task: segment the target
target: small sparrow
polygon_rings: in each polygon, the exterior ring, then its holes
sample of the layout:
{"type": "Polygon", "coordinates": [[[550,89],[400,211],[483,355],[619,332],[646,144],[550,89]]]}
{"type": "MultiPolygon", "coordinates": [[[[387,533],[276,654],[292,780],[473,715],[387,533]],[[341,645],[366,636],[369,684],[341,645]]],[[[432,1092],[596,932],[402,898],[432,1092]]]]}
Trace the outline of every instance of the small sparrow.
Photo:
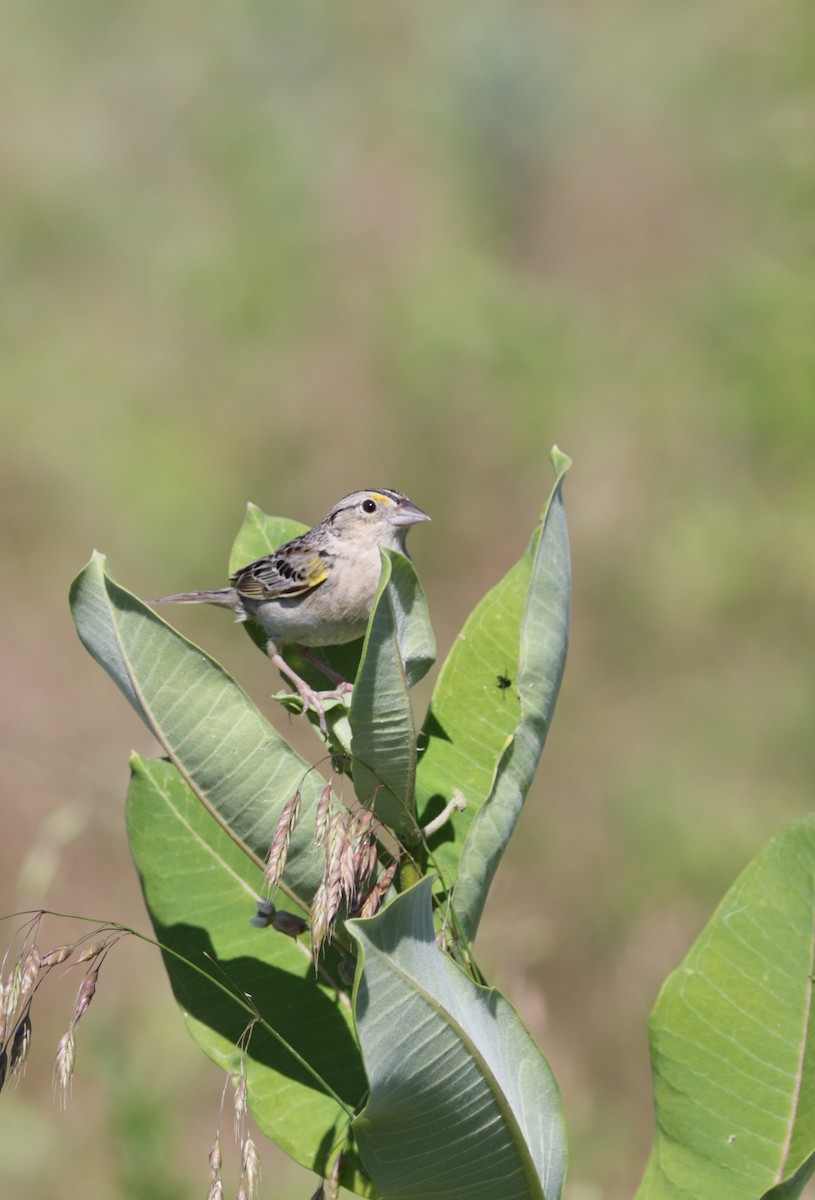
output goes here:
{"type": "Polygon", "coordinates": [[[364,636],[380,579],[381,547],[407,555],[405,543],[410,526],[431,518],[402,493],[389,489],[354,491],[341,499],[317,525],[270,554],[241,568],[230,580],[230,587],[158,597],[153,603],[210,603],[231,609],[241,621],[252,619],[261,625],[267,638],[267,653],[283,675],[293,684],[305,705],[317,713],[322,733],[328,735],[322,700],[338,697],[353,686],[334,673],[327,665],[309,654],[307,648],[342,644],[364,636]],[[336,685],[334,691],[316,692],[288,665],[282,655],[283,646],[295,644],[307,659],[315,663],[336,685]]]}

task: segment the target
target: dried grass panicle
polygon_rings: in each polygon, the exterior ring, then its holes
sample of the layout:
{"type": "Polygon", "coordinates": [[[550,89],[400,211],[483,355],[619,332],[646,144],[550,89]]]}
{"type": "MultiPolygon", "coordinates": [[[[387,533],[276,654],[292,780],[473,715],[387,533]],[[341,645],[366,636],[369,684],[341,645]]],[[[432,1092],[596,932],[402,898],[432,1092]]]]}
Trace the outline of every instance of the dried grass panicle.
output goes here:
{"type": "Polygon", "coordinates": [[[353,816],[342,810],[330,817],[325,837],[326,863],[323,878],[313,898],[310,917],[312,947],[316,956],[325,941],[330,937],[331,927],[344,900],[349,912],[355,915],[369,915],[377,909],[392,882],[398,863],[394,863],[381,877],[382,888],[377,884],[361,902],[362,894],[378,863],[377,838],[381,825],[370,809],[359,809],[353,816]]]}
{"type": "Polygon", "coordinates": [[[260,1160],[257,1148],[249,1132],[247,1133],[242,1144],[242,1171],[241,1180],[245,1181],[247,1200],[255,1200],[260,1179],[260,1160]]]}
{"type": "Polygon", "coordinates": [[[327,1181],[328,1187],[328,1196],[329,1200],[338,1200],[340,1185],[340,1174],[342,1163],[342,1152],[336,1157],[332,1166],[330,1174],[327,1181]]]}
{"type": "Polygon", "coordinates": [[[2,1016],[5,1024],[10,1023],[17,1011],[21,996],[22,988],[23,973],[21,964],[18,960],[6,982],[4,989],[2,1016]]]}
{"type": "Polygon", "coordinates": [[[240,1073],[233,1077],[235,1084],[234,1107],[234,1129],[236,1141],[240,1144],[243,1139],[243,1135],[247,1114],[247,1085],[242,1064],[240,1073]]]}
{"type": "Polygon", "coordinates": [[[359,916],[364,918],[374,915],[378,910],[392,883],[398,868],[398,860],[394,860],[382,873],[377,881],[369,891],[364,900],[359,910],[359,916]]]}
{"type": "Polygon", "coordinates": [[[363,825],[361,834],[358,829],[354,831],[354,843],[355,851],[354,871],[356,882],[356,897],[360,896],[377,865],[378,857],[376,834],[379,823],[370,820],[363,825]]]}
{"type": "Polygon", "coordinates": [[[291,837],[299,818],[301,801],[301,792],[299,787],[283,807],[267,857],[265,872],[266,880],[270,887],[275,887],[279,881],[285,868],[291,837]]]}
{"type": "Polygon", "coordinates": [[[26,1000],[34,990],[40,975],[42,959],[35,943],[29,949],[23,962],[21,992],[21,1002],[26,1000]]]}
{"type": "MultiPolygon", "coordinates": [[[[322,879],[311,903],[311,943],[314,954],[318,954],[324,942],[330,940],[331,928],[344,900],[349,912],[354,912],[359,903],[359,896],[378,865],[377,831],[381,826],[369,809],[361,809],[351,817],[344,809],[330,816],[325,831],[325,868],[322,879]]],[[[383,894],[390,886],[396,870],[395,864],[386,882],[383,894]]]]}
{"type": "Polygon", "coordinates": [[[206,1200],[224,1200],[224,1187],[222,1182],[219,1178],[215,1180],[211,1181],[209,1189],[207,1193],[206,1200]]]}
{"type": "Polygon", "coordinates": [[[24,1016],[15,1029],[11,1042],[11,1048],[9,1054],[9,1070],[13,1078],[22,1073],[30,1048],[32,1027],[29,1014],[27,1010],[24,1016]]]}
{"type": "Polygon", "coordinates": [[[373,811],[369,808],[360,807],[354,814],[349,826],[349,835],[353,843],[355,853],[359,852],[362,846],[367,844],[369,840],[369,835],[374,819],[373,811]]]}
{"type": "Polygon", "coordinates": [[[353,841],[349,834],[348,827],[345,825],[339,848],[340,868],[340,878],[341,894],[350,908],[353,904],[357,889],[356,858],[353,841]]]}
{"type": "Polygon", "coordinates": [[[312,900],[310,915],[310,931],[313,954],[317,956],[327,935],[329,923],[327,917],[326,888],[325,883],[321,882],[316,891],[312,900]]]}
{"type": "Polygon", "coordinates": [[[210,1182],[213,1183],[220,1177],[222,1166],[222,1154],[220,1133],[217,1133],[208,1156],[210,1182]]]}
{"type": "Polygon", "coordinates": [[[76,956],[76,963],[85,963],[93,960],[99,957],[110,945],[113,939],[111,938],[99,939],[86,945],[76,956]]]}
{"type": "Polygon", "coordinates": [[[378,862],[378,850],[376,840],[372,838],[371,842],[368,848],[368,856],[367,863],[361,864],[360,873],[365,882],[372,877],[378,862]]]}
{"type": "Polygon", "coordinates": [[[310,915],[310,929],[313,955],[317,956],[324,942],[330,938],[332,924],[339,911],[342,901],[342,854],[344,821],[341,813],[336,813],[332,819],[326,847],[326,866],[324,876],[313,897],[310,915]]]}
{"type": "Polygon", "coordinates": [[[58,1046],[54,1069],[54,1088],[58,1095],[61,1106],[65,1107],[75,1066],[76,1052],[76,1044],[73,1026],[72,1024],[61,1038],[58,1046]]]}
{"type": "Polygon", "coordinates": [[[315,816],[315,826],[314,841],[317,846],[324,845],[329,826],[331,795],[331,783],[324,787],[317,805],[315,816]]]}
{"type": "Polygon", "coordinates": [[[98,968],[94,968],[86,974],[79,989],[72,1017],[72,1024],[76,1024],[87,1009],[96,991],[99,972],[98,968]]]}
{"type": "Polygon", "coordinates": [[[62,963],[68,959],[73,953],[75,949],[75,945],[62,945],[45,954],[41,959],[41,970],[49,969],[62,963]]]}
{"type": "Polygon", "coordinates": [[[325,888],[325,902],[327,922],[331,924],[339,911],[342,898],[342,852],[346,836],[345,818],[339,811],[332,816],[326,847],[326,866],[323,881],[325,888]]]}

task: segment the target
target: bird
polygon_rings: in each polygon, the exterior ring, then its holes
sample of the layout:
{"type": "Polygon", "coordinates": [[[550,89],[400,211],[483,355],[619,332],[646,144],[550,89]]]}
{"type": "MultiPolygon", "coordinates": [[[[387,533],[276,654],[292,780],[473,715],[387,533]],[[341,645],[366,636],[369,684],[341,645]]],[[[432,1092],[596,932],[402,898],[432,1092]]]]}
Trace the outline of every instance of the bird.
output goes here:
{"type": "Polygon", "coordinates": [[[341,498],[315,526],[269,554],[240,568],[230,579],[229,587],[180,593],[157,598],[150,603],[207,603],[231,609],[239,621],[253,620],[261,626],[267,639],[266,650],[272,662],[294,687],[303,701],[304,712],[310,708],[316,713],[322,734],[328,736],[323,700],[336,698],[350,691],[353,686],[308,652],[312,648],[343,644],[364,636],[380,579],[382,548],[407,555],[406,538],[411,526],[430,519],[429,515],[400,491],[386,488],[356,490],[341,498]],[[283,658],[282,649],[293,644],[335,684],[334,690],[316,692],[283,658]]]}

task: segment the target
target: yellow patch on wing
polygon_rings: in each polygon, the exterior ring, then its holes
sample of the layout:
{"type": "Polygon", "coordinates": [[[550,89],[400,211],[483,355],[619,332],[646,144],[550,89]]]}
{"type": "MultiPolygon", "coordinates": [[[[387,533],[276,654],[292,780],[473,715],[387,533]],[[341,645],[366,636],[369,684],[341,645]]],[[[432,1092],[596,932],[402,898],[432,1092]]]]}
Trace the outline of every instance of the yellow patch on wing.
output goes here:
{"type": "Polygon", "coordinates": [[[323,582],[329,576],[329,570],[324,559],[317,554],[300,564],[305,575],[303,583],[304,589],[312,588],[323,582]]]}
{"type": "Polygon", "coordinates": [[[320,584],[328,577],[329,569],[324,559],[317,554],[306,558],[298,557],[295,563],[284,558],[272,560],[266,569],[255,573],[250,570],[236,574],[235,581],[239,594],[245,597],[258,600],[283,598],[293,598],[308,592],[320,584]]]}

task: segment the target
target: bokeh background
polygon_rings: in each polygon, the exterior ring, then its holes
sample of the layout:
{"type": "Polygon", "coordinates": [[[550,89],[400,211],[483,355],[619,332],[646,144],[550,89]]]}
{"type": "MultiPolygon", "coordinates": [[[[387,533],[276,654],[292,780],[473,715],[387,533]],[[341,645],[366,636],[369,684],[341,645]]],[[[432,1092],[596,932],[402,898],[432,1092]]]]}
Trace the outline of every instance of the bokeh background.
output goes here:
{"type": "MultiPolygon", "coordinates": [[[[400,487],[434,515],[411,539],[444,654],[472,605],[520,554],[552,481],[547,452],[555,441],[575,459],[566,492],[575,573],[572,646],[556,720],[520,830],[498,877],[477,950],[485,972],[509,994],[552,1062],[563,1089],[572,1150],[568,1200],[620,1200],[633,1194],[651,1141],[646,1019],[656,994],[733,878],[778,828],[810,806],[815,763],[813,657],[815,582],[815,9],[803,0],[688,0],[684,3],[366,2],[123,0],[114,5],[3,0],[0,63],[2,604],[0,910],[43,905],[147,926],[121,822],[129,750],[155,751],[148,734],[76,640],[66,604],[69,581],[98,546],[120,580],[141,595],[219,583],[247,498],[269,511],[313,522],[343,493],[363,484],[400,487]]],[[[203,1196],[222,1078],[186,1038],[155,953],[131,941],[111,956],[81,1030],[73,1100],[64,1116],[51,1100],[51,1057],[74,1000],[74,977],[48,988],[38,1002],[27,1077],[1,1100],[0,1195],[35,1200],[79,1194],[134,1200],[203,1196]]],[[[179,613],[178,624],[215,654],[268,709],[269,668],[222,613],[179,613]]],[[[262,1196],[306,1200],[315,1182],[265,1146],[262,1196]]]]}

